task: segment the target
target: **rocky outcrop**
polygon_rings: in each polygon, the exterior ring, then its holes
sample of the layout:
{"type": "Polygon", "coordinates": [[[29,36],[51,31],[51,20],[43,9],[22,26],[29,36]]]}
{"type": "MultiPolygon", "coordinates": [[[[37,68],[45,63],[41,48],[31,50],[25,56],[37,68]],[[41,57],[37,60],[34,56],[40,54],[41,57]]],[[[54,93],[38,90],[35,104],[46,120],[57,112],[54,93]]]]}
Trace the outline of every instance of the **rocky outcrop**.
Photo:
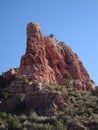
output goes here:
{"type": "Polygon", "coordinates": [[[15,75],[16,75],[17,72],[16,72],[12,67],[9,71],[5,72],[2,74],[2,78],[8,81],[9,81],[13,80],[15,75]]]}
{"type": "Polygon", "coordinates": [[[37,23],[29,23],[27,26],[27,46],[25,55],[21,57],[21,65],[20,63],[19,71],[21,74],[25,74],[28,78],[29,81],[36,81],[44,83],[52,83],[65,84],[68,77],[70,77],[74,86],[79,89],[89,90],[91,91],[95,89],[95,86],[93,81],[91,80],[89,75],[79,58],[76,53],[73,53],[73,52],[69,46],[62,42],[60,42],[51,35],[47,37],[44,37],[42,34],[40,27],[37,23]]]}
{"type": "Polygon", "coordinates": [[[54,73],[52,69],[48,64],[48,62],[46,58],[46,53],[44,41],[44,38],[41,32],[39,25],[36,23],[30,23],[29,25],[28,23],[27,30],[27,43],[26,54],[22,57],[20,67],[20,73],[23,74],[27,75],[29,80],[33,81],[46,82],[55,82],[55,78],[54,73]]]}
{"type": "Polygon", "coordinates": [[[46,115],[50,113],[45,111],[53,109],[55,111],[61,111],[65,110],[66,105],[67,106],[61,94],[62,93],[60,93],[56,91],[49,91],[48,88],[46,92],[44,89],[45,85],[43,87],[42,83],[34,82],[25,83],[18,79],[15,79],[15,80],[11,82],[9,86],[6,87],[0,91],[0,111],[4,111],[13,113],[14,112],[24,111],[32,109],[32,108],[37,110],[36,111],[40,114],[44,114],[46,115]]]}
{"type": "Polygon", "coordinates": [[[50,109],[54,108],[57,112],[59,110],[63,111],[65,109],[66,105],[64,102],[64,101],[62,97],[59,93],[53,92],[46,92],[38,91],[40,92],[37,91],[32,94],[27,95],[26,101],[27,103],[27,107],[26,105],[27,109],[33,108],[39,110],[40,109],[41,110],[46,109],[50,109]]]}

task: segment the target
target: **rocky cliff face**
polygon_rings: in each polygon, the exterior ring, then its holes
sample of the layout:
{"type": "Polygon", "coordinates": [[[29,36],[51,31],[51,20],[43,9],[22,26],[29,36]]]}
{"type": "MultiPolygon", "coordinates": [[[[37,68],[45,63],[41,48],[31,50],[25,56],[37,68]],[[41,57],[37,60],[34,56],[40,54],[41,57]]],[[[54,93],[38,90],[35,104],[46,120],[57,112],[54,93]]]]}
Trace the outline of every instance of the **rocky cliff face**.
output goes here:
{"type": "Polygon", "coordinates": [[[21,74],[25,74],[31,82],[32,81],[36,81],[44,83],[52,83],[65,84],[67,79],[70,78],[71,81],[74,86],[78,89],[91,90],[89,91],[94,90],[95,86],[93,81],[91,80],[89,75],[79,58],[76,53],[73,52],[69,46],[62,42],[60,42],[51,35],[47,37],[44,37],[42,34],[40,27],[37,23],[29,23],[27,26],[27,45],[26,52],[24,56],[22,56],[20,65],[19,70],[21,74]]]}

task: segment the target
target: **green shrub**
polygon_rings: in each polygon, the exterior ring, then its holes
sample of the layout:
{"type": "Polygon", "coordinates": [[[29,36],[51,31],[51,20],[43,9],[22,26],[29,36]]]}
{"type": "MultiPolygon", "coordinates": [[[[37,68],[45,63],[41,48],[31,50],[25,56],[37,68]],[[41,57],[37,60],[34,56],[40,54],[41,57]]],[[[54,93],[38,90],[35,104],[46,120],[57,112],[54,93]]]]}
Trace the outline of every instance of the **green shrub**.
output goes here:
{"type": "Polygon", "coordinates": [[[26,99],[26,95],[24,93],[20,93],[22,94],[18,95],[17,100],[18,100],[17,111],[23,111],[25,107],[26,99]]]}
{"type": "Polygon", "coordinates": [[[6,130],[6,125],[3,121],[1,124],[0,122],[0,130],[6,130]]]}
{"type": "Polygon", "coordinates": [[[67,130],[67,129],[64,124],[63,121],[64,120],[58,120],[60,121],[56,121],[55,125],[54,129],[55,128],[54,130],[67,130]]]}
{"type": "Polygon", "coordinates": [[[32,121],[36,121],[38,119],[38,115],[35,111],[31,111],[30,114],[30,120],[32,121]]]}
{"type": "Polygon", "coordinates": [[[19,117],[21,122],[23,122],[29,118],[24,114],[21,114],[23,115],[19,115],[21,116],[19,117]]]}
{"type": "Polygon", "coordinates": [[[5,91],[3,92],[2,93],[2,98],[7,99],[10,97],[10,93],[6,91],[5,91]]]}
{"type": "Polygon", "coordinates": [[[23,93],[22,93],[17,97],[19,102],[21,102],[21,103],[25,101],[25,99],[26,95],[23,93]]]}
{"type": "Polygon", "coordinates": [[[50,37],[53,38],[54,36],[54,34],[50,34],[50,37]]]}
{"type": "Polygon", "coordinates": [[[16,75],[16,79],[22,81],[23,84],[27,84],[29,82],[26,76],[24,75],[16,75]]]}
{"type": "Polygon", "coordinates": [[[96,96],[98,99],[98,85],[93,92],[92,90],[92,95],[96,96]]]}
{"type": "Polygon", "coordinates": [[[0,118],[5,119],[7,117],[7,113],[5,112],[0,112],[0,118]]]}
{"type": "Polygon", "coordinates": [[[8,129],[11,130],[20,130],[22,128],[21,125],[19,118],[15,115],[14,116],[10,115],[8,117],[8,129]]]}
{"type": "Polygon", "coordinates": [[[66,79],[66,85],[68,88],[72,87],[72,80],[68,79],[66,79]]]}
{"type": "Polygon", "coordinates": [[[33,123],[34,130],[54,130],[54,127],[48,123],[47,124],[39,123],[41,124],[37,123],[33,123]]]}

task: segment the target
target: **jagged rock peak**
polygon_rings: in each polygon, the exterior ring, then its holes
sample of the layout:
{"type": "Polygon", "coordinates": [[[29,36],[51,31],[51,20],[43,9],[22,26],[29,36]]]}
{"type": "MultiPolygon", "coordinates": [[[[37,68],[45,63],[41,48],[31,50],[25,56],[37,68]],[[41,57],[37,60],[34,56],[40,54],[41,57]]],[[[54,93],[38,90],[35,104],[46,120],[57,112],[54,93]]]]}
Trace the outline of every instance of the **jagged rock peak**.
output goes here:
{"type": "Polygon", "coordinates": [[[44,83],[53,83],[64,84],[67,82],[67,78],[70,78],[73,85],[79,89],[89,89],[93,90],[95,87],[94,82],[91,80],[89,75],[87,71],[80,60],[76,53],[73,52],[71,48],[64,43],[62,42],[60,42],[52,36],[43,37],[40,27],[37,23],[29,23],[27,26],[27,43],[26,52],[24,56],[22,56],[20,65],[19,70],[21,74],[25,74],[28,78],[28,79],[32,81],[36,81],[44,83]]]}
{"type": "Polygon", "coordinates": [[[36,23],[32,23],[32,22],[28,24],[27,27],[27,39],[30,38],[37,38],[39,40],[43,40],[43,38],[42,34],[41,29],[38,23],[34,22],[36,23]]]}

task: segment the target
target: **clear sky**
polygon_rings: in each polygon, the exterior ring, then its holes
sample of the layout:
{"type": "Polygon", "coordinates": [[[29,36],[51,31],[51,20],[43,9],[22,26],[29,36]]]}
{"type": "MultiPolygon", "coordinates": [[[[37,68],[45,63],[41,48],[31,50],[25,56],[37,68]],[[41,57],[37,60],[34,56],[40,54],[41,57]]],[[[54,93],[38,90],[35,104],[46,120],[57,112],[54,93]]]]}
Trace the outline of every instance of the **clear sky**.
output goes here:
{"type": "Polygon", "coordinates": [[[97,59],[98,53],[98,0],[0,0],[0,73],[1,73],[8,70],[13,67],[19,67],[20,61],[21,56],[25,53],[26,43],[26,25],[30,22],[37,22],[40,24],[42,31],[45,36],[50,34],[52,33],[59,41],[63,41],[67,43],[72,49],[73,51],[77,53],[79,57],[88,71],[90,75],[90,76],[95,82],[97,86],[98,84],[98,57],[97,59]]]}

